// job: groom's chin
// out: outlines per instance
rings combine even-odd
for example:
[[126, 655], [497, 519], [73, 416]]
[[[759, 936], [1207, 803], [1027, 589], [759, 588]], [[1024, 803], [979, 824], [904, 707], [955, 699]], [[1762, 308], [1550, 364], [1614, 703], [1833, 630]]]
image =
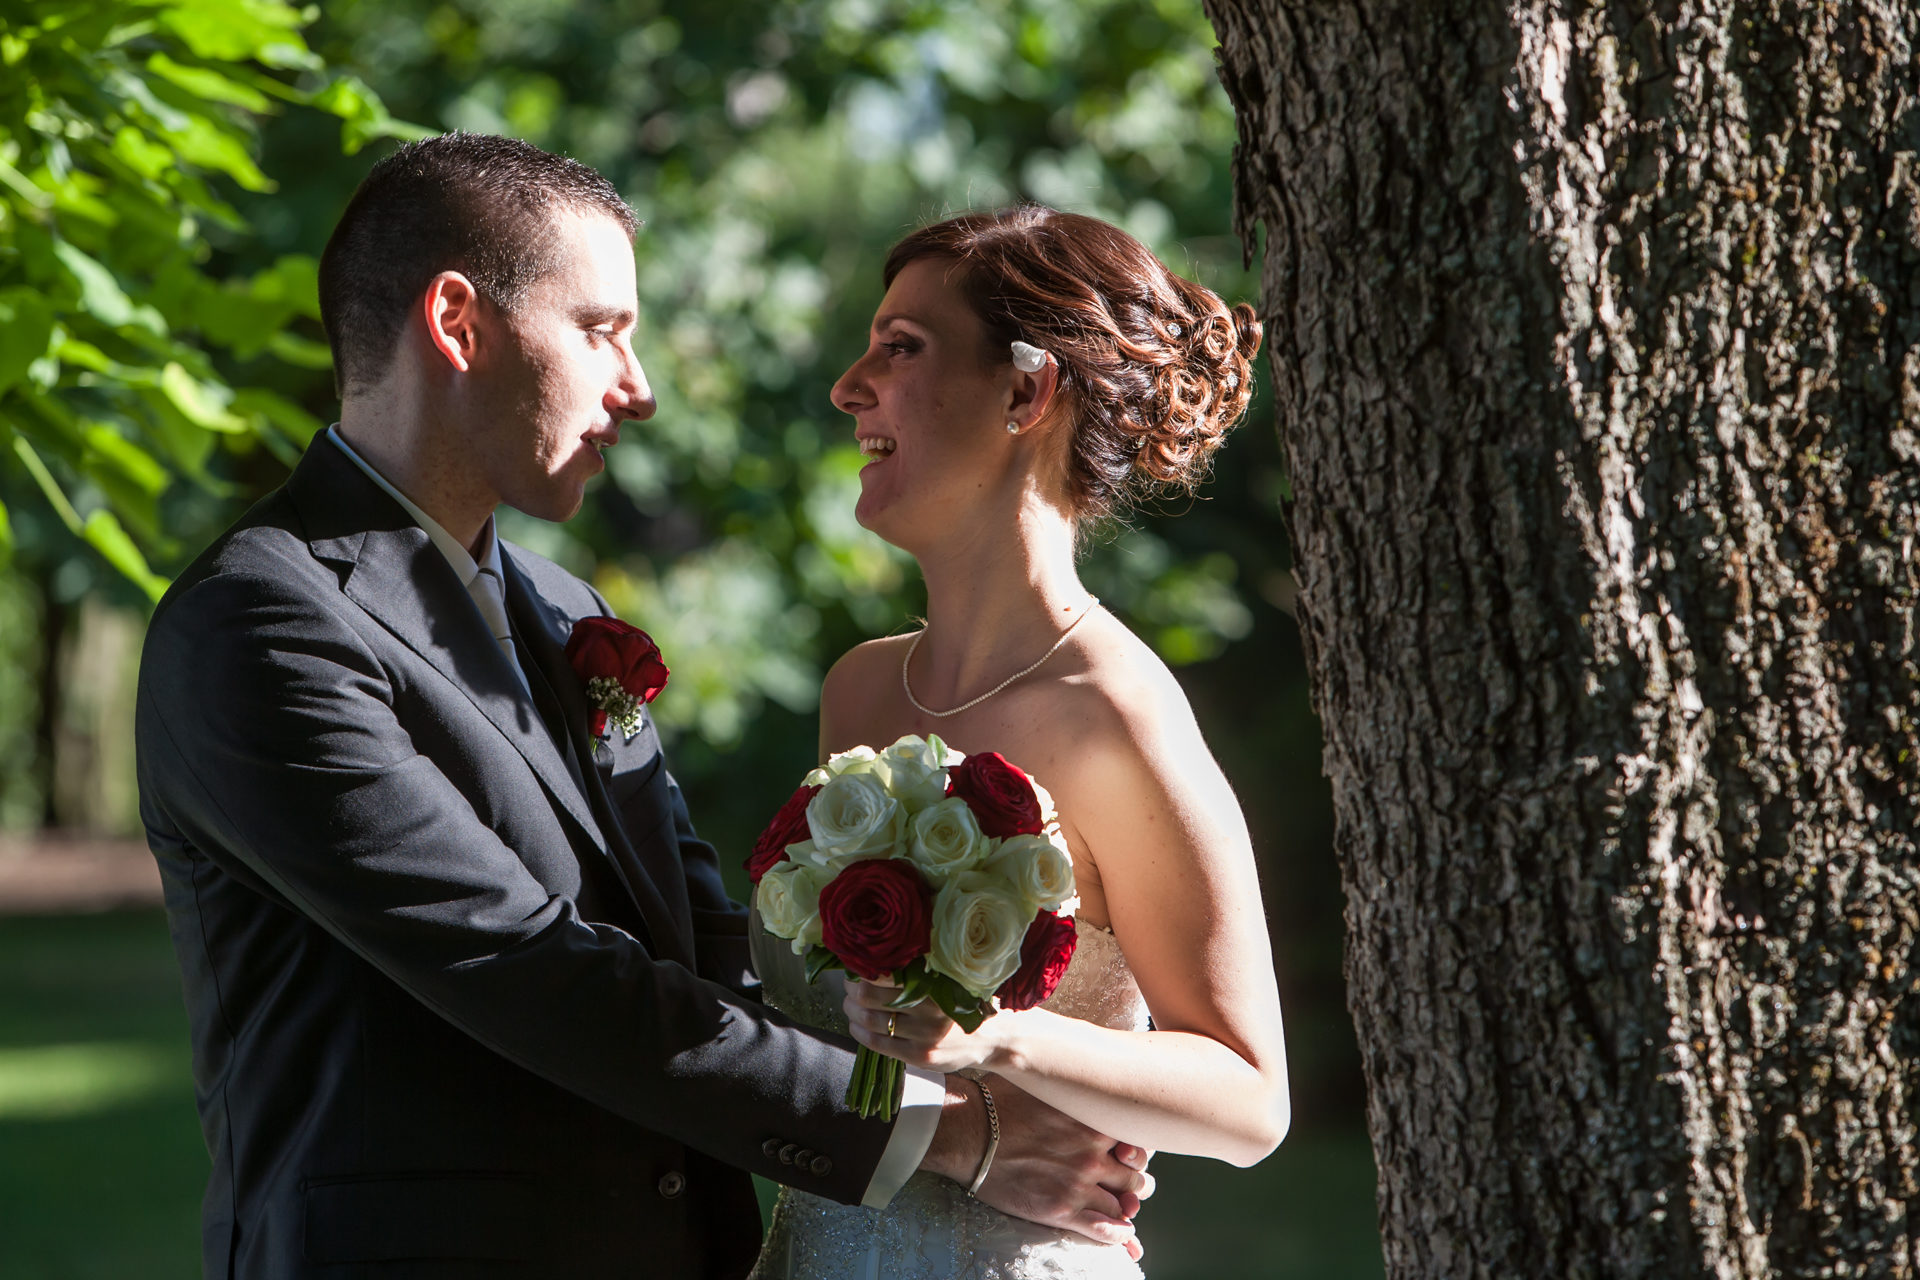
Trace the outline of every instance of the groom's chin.
[[584, 485], [568, 490], [542, 494], [523, 500], [508, 500], [505, 505], [525, 515], [553, 523], [564, 523], [577, 515], [584, 505]]

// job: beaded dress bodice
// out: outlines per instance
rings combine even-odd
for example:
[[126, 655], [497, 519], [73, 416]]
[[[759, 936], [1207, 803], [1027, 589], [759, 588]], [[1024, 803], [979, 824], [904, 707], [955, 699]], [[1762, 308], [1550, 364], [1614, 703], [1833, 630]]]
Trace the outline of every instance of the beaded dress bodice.
[[[1143, 1273], [1124, 1250], [1010, 1217], [967, 1195], [965, 1189], [948, 1179], [925, 1173], [914, 1175], [883, 1211], [844, 1205], [783, 1186], [753, 1280], [1139, 1280]], [[1149, 1024], [1147, 1007], [1114, 934], [1078, 921], [1078, 946], [1062, 981], [1044, 1007], [1053, 1012], [1118, 1029], [1143, 1030]], [[836, 971], [809, 987], [802, 962], [785, 941], [765, 933], [756, 920], [750, 937], [766, 1002], [800, 1022], [844, 1033], [843, 980]]]

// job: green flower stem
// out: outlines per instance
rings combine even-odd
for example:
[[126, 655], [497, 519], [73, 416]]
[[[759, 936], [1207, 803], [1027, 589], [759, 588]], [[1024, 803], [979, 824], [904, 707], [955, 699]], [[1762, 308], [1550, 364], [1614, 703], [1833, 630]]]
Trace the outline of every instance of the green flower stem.
[[845, 1096], [846, 1105], [862, 1118], [879, 1117], [890, 1122], [897, 1114], [903, 1071], [900, 1062], [861, 1045], [857, 1050], [855, 1066]]

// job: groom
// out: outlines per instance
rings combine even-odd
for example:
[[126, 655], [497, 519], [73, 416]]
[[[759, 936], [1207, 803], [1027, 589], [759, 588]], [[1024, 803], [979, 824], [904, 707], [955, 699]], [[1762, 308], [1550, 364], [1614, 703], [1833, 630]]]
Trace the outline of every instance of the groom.
[[[585, 689], [562, 651], [574, 621], [607, 613], [591, 586], [494, 535], [499, 503], [552, 521], [571, 517], [624, 422], [655, 409], [630, 343], [637, 315], [630, 211], [598, 173], [512, 140], [455, 134], [408, 146], [374, 168], [344, 214], [321, 263], [321, 305], [342, 388], [342, 422], [318, 436], [286, 485], [262, 501], [182, 575], [154, 615], [141, 668], [137, 734], [143, 819], [162, 873], [192, 1028], [199, 1109], [213, 1165], [202, 1216], [207, 1277], [742, 1276], [756, 1254], [760, 1227], [748, 1171], [839, 1201], [883, 1205], [917, 1168], [970, 1184], [989, 1152], [987, 1110], [971, 1081], [916, 1073], [897, 1122], [857, 1119], [842, 1104], [854, 1046], [762, 1008], [748, 967], [744, 912], [724, 895], [713, 849], [696, 837], [651, 725], [595, 739]], [[995, 1087], [1001, 1142], [979, 1196], [1011, 1212], [1114, 1242], [1130, 1241], [1143, 1160], [1007, 1087]]]

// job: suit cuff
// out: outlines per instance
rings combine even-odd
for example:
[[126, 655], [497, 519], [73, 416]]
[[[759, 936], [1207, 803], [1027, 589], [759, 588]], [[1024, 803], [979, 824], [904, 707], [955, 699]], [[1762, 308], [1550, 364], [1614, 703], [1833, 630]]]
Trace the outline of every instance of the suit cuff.
[[907, 1065], [901, 1106], [888, 1141], [861, 1202], [864, 1208], [882, 1209], [918, 1169], [930, 1146], [947, 1096], [945, 1075]]

